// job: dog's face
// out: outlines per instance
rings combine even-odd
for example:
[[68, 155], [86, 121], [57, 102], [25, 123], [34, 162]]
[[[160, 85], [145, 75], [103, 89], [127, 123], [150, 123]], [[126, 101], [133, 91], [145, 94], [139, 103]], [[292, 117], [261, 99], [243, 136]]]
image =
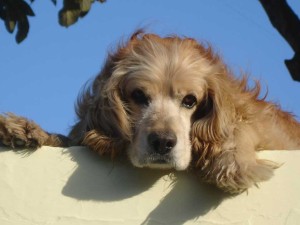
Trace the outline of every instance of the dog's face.
[[193, 124], [199, 116], [195, 115], [199, 110], [200, 106], [204, 107], [203, 101], [206, 101], [207, 95], [207, 84], [205, 78], [209, 74], [215, 72], [213, 66], [210, 66], [210, 61], [201, 54], [201, 50], [194, 40], [168, 39], [161, 39], [155, 36], [144, 36], [136, 41], [129, 49], [125, 57], [120, 61], [114, 74], [122, 74], [122, 80], [119, 84], [122, 99], [124, 99], [132, 129], [131, 139], [127, 151], [130, 159], [133, 164], [138, 167], [165, 168], [174, 168], [177, 170], [185, 170], [189, 165], [192, 157], [191, 132]]
[[204, 91], [202, 90], [201, 79], [190, 83], [195, 74], [187, 69], [182, 65], [177, 65], [173, 68], [166, 68], [166, 65], [162, 65], [158, 71], [145, 70], [135, 72], [129, 75], [125, 81], [125, 94], [128, 101], [128, 107], [130, 111], [130, 116], [133, 123], [133, 132], [132, 141], [128, 148], [129, 157], [134, 165], [138, 167], [167, 168], [175, 168], [178, 170], [186, 169], [190, 162], [191, 158], [191, 151], [190, 134], [192, 122], [192, 116], [195, 111], [199, 101], [203, 98]]
[[209, 48], [205, 48], [193, 39], [173, 37], [163, 38], [150, 34], [134, 34], [128, 43], [118, 49], [116, 53], [110, 56], [102, 72], [94, 84], [93, 91], [100, 90], [98, 97], [94, 98], [97, 103], [89, 115], [90, 127], [95, 127], [97, 134], [100, 130], [101, 135], [95, 135], [93, 130], [85, 138], [84, 143], [101, 152], [105, 153], [111, 151], [108, 149], [120, 149], [120, 143], [125, 143], [127, 152], [131, 162], [138, 167], [165, 168], [174, 168], [178, 170], [184, 170], [190, 165], [193, 150], [197, 149], [198, 153], [204, 149], [202, 141], [217, 141], [213, 139], [223, 132], [219, 127], [227, 127], [222, 124], [225, 117], [219, 112], [215, 112], [221, 107], [222, 101], [218, 89], [221, 82], [214, 78], [216, 74], [220, 74], [224, 68], [218, 57], [213, 54]]

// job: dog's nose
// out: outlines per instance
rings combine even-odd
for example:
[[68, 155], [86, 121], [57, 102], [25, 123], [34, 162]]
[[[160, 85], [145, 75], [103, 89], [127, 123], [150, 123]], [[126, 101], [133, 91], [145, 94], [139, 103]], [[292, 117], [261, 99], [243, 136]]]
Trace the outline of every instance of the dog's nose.
[[177, 143], [177, 139], [176, 135], [172, 132], [151, 132], [148, 136], [148, 142], [153, 151], [161, 155], [163, 155], [169, 153], [176, 144]]

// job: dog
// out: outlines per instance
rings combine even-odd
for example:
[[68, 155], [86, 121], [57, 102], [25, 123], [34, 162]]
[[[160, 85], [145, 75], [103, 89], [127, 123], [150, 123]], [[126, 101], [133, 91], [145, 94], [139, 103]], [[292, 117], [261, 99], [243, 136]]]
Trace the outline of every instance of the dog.
[[264, 149], [284, 149], [288, 150], [300, 148], [300, 126], [291, 114], [283, 111], [277, 105], [260, 98], [260, 85], [257, 81], [252, 89], [248, 87], [248, 77], [236, 78], [218, 55], [207, 45], [202, 44], [191, 38], [172, 36], [163, 37], [142, 31], [136, 31], [127, 41], [120, 44], [113, 52], [109, 54], [101, 71], [91, 84], [83, 90], [78, 99], [76, 109], [78, 121], [72, 128], [68, 137], [48, 133], [32, 121], [9, 113], [0, 116], [0, 139], [3, 144], [14, 148], [23, 147], [35, 149], [43, 145], [54, 146], [62, 146], [83, 145], [103, 155], [115, 156], [125, 152], [134, 167], [183, 170], [191, 170], [200, 175], [201, 179], [231, 193], [240, 193], [259, 182], [269, 179], [278, 165], [274, 162], [256, 158], [256, 151]]

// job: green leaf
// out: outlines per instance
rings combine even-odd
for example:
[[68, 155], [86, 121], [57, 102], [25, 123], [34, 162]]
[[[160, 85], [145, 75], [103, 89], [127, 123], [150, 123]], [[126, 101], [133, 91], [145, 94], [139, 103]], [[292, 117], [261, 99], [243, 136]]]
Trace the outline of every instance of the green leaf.
[[21, 11], [23, 11], [26, 15], [31, 16], [35, 16], [34, 12], [33, 11], [29, 5], [25, 1], [21, 0], [20, 0], [16, 3], [18, 3], [18, 7], [19, 7]]
[[13, 20], [7, 18], [5, 21], [5, 25], [7, 30], [9, 33], [13, 33], [13, 32], [15, 28], [16, 22], [17, 21]]
[[80, 3], [80, 8], [83, 13], [88, 12], [90, 9], [92, 1], [90, 0], [81, 0]]
[[59, 13], [59, 21], [60, 25], [67, 27], [75, 23], [78, 19], [80, 15], [80, 10], [67, 10], [61, 9]]
[[22, 42], [27, 36], [29, 29], [29, 25], [28, 18], [25, 16], [24, 16], [18, 21], [17, 25], [18, 29], [16, 36], [16, 41], [18, 44]]
[[86, 12], [81, 12], [80, 15], [81, 18], [85, 17], [88, 13], [88, 11]]

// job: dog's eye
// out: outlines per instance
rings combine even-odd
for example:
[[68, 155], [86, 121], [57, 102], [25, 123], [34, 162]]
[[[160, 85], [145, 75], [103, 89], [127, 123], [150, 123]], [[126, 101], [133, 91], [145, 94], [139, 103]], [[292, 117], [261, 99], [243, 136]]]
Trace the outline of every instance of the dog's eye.
[[131, 97], [136, 104], [141, 105], [148, 105], [149, 103], [149, 97], [147, 97], [143, 91], [139, 89], [135, 89], [131, 94]]
[[190, 95], [186, 95], [183, 99], [182, 102], [182, 106], [183, 106], [189, 109], [193, 108], [193, 107], [197, 102], [197, 100], [195, 96], [191, 94], [188, 94]]

